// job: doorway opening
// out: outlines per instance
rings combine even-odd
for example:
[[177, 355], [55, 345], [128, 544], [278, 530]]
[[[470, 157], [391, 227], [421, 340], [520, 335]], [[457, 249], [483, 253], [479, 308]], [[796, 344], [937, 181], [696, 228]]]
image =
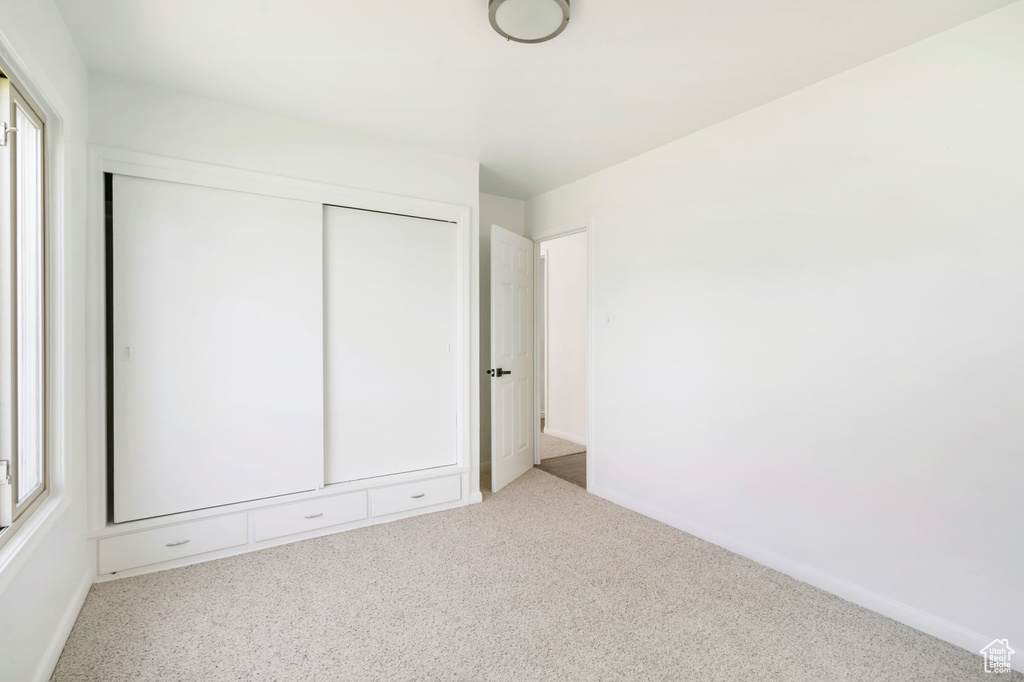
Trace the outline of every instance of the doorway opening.
[[540, 430], [535, 464], [541, 469], [581, 487], [587, 488], [588, 349], [589, 323], [588, 288], [588, 233], [584, 231], [537, 242], [539, 252], [537, 375]]

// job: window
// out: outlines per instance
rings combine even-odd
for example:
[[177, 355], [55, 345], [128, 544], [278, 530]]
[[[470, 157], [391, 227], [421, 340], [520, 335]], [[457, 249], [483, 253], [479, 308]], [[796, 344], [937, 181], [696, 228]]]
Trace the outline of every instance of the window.
[[30, 102], [7, 78], [0, 74], [0, 193], [3, 197], [0, 207], [0, 356], [0, 528], [0, 545], [47, 491], [46, 395], [46, 300], [45, 273], [46, 183], [44, 122]]

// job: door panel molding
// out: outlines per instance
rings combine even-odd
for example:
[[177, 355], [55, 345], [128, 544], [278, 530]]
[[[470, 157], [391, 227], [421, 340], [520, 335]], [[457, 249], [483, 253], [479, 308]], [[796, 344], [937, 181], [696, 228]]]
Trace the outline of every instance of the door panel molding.
[[535, 403], [534, 323], [534, 246], [530, 240], [496, 225], [491, 225], [491, 324], [492, 460], [491, 477], [492, 491], [496, 492], [532, 467], [536, 456], [538, 440], [531, 431], [530, 425]]

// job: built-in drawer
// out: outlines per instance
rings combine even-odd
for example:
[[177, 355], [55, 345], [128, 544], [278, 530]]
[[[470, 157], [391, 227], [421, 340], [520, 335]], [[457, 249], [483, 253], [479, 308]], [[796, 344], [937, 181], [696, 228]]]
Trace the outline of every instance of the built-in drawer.
[[377, 517], [458, 500], [461, 496], [461, 475], [447, 477], [371, 490], [371, 507], [373, 516]]
[[326, 497], [254, 511], [255, 529], [255, 540], [260, 541], [364, 519], [367, 517], [367, 504], [365, 491], [355, 493]]
[[243, 513], [190, 522], [117, 536], [99, 539], [99, 574], [106, 574], [241, 545], [247, 543], [247, 516]]

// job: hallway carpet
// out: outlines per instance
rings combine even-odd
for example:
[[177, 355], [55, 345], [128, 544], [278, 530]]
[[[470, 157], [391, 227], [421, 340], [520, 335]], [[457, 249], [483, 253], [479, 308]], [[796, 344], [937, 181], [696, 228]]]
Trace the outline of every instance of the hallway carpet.
[[[337, 534], [198, 565], [94, 585], [51, 679], [59, 681], [230, 680], [614, 680], [775, 681], [986, 680], [981, 658], [799, 582], [711, 544], [603, 500], [535, 468], [482, 504]], [[999, 679], [1022, 681], [1023, 675], [1001, 675]]]
[[547, 459], [585, 452], [587, 447], [565, 439], [552, 436], [542, 431], [540, 444], [541, 446], [541, 460]]

